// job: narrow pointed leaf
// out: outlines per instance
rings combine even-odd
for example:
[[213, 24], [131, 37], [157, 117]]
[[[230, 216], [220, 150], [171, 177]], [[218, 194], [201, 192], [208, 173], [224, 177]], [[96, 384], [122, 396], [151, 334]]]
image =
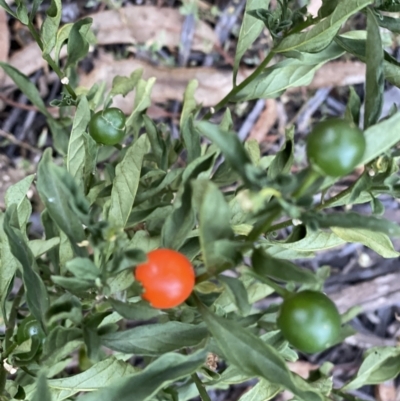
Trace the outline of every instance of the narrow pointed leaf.
[[202, 325], [197, 326], [179, 322], [170, 321], [164, 324], [150, 324], [123, 331], [106, 334], [100, 337], [103, 345], [113, 350], [121, 352], [142, 355], [158, 355], [180, 349], [184, 347], [194, 346], [198, 344], [206, 338], [208, 334], [206, 328]]
[[79, 397], [77, 401], [132, 401], [133, 394], [135, 401], [147, 401], [162, 388], [193, 373], [205, 363], [206, 351], [201, 351], [189, 356], [185, 356], [174, 353], [169, 353], [165, 354], [149, 365], [141, 372], [120, 380], [111, 386], [103, 390]]
[[242, 23], [240, 28], [236, 51], [235, 55], [233, 71], [233, 81], [236, 86], [236, 79], [239, 67], [240, 61], [245, 53], [251, 46], [258, 37], [264, 28], [264, 23], [260, 20], [250, 15], [248, 12], [252, 10], [261, 9], [268, 9], [270, 0], [247, 0], [245, 10]]
[[45, 285], [36, 271], [38, 268], [33, 254], [25, 240], [23, 235], [18, 226], [17, 214], [17, 208], [15, 204], [12, 204], [6, 211], [4, 222], [4, 230], [8, 238], [11, 251], [14, 256], [20, 263], [22, 267], [23, 276], [23, 280], [26, 292], [26, 299], [30, 310], [34, 317], [40, 322], [44, 322], [44, 317], [49, 305], [49, 300]]
[[111, 204], [109, 212], [109, 217], [110, 223], [117, 227], [125, 227], [132, 209], [139, 183], [142, 164], [144, 156], [149, 151], [149, 143], [146, 135], [142, 135], [128, 150], [125, 155], [123, 160], [116, 166], [116, 174], [113, 183], [111, 198]]
[[364, 129], [378, 122], [381, 113], [383, 101], [384, 83], [383, 65], [384, 59], [384, 53], [382, 47], [382, 42], [377, 18], [371, 9], [367, 9], [367, 30], [366, 53], [366, 77], [365, 100]]
[[244, 373], [252, 377], [261, 377], [272, 383], [286, 388], [302, 400], [307, 401], [323, 401], [322, 396], [304, 381], [299, 380], [295, 380], [292, 374], [287, 367], [285, 361], [274, 348], [263, 341], [248, 330], [231, 320], [224, 319], [215, 315], [208, 310], [205, 306], [201, 306], [200, 310], [209, 330], [213, 336], [217, 344], [224, 356], [231, 364], [236, 366]]
[[286, 52], [295, 50], [314, 53], [322, 50], [329, 45], [340, 28], [347, 19], [360, 10], [371, 4], [373, 0], [348, 0], [344, 1], [340, 1], [334, 11], [324, 19], [316, 24], [308, 31], [300, 33], [296, 33], [288, 36], [282, 40], [275, 50], [277, 52]]
[[69, 141], [67, 157], [67, 168], [70, 173], [77, 181], [83, 188], [83, 167], [85, 163], [85, 146], [84, 133], [90, 120], [90, 109], [86, 97], [82, 96], [76, 111]]

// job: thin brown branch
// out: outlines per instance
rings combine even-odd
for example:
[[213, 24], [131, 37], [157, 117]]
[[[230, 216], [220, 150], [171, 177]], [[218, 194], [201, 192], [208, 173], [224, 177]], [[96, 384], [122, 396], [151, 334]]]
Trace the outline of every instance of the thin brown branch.
[[16, 138], [11, 134], [1, 129], [0, 130], [0, 137], [2, 137], [14, 144], [21, 147], [34, 153], [41, 154], [42, 152], [40, 149], [36, 148], [29, 144], [21, 141]]
[[[2, 94], [0, 94], [0, 100], [13, 107], [28, 111], [33, 111], [40, 112], [40, 111], [36, 106], [32, 105], [28, 105], [17, 102], [10, 99], [6, 96]], [[53, 115], [58, 109], [57, 107], [48, 107], [47, 110]]]

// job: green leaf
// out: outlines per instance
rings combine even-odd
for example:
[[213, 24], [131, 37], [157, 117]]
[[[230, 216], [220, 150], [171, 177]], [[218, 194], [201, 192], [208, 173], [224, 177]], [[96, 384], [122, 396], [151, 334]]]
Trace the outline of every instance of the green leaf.
[[261, 153], [260, 146], [257, 140], [255, 139], [249, 139], [244, 142], [244, 146], [245, 150], [249, 156], [251, 161], [253, 165], [259, 165], [260, 163], [261, 157]]
[[319, 52], [327, 47], [331, 42], [344, 22], [357, 12], [372, 3], [374, 0], [348, 0], [344, 1], [339, 1], [334, 11], [324, 19], [312, 27], [308, 32], [296, 33], [288, 36], [281, 41], [275, 50], [277, 52], [286, 52], [295, 50], [314, 53]]
[[367, 164], [383, 153], [390, 149], [397, 143], [400, 141], [400, 113], [397, 113], [389, 118], [379, 123], [368, 128], [364, 133], [366, 141], [366, 149], [361, 164]]
[[390, 12], [399, 12], [400, 10], [400, 4], [395, 0], [377, 0], [376, 2], [377, 4], [376, 5], [377, 9]]
[[46, 12], [46, 17], [41, 27], [41, 37], [43, 44], [43, 55], [49, 55], [56, 45], [57, 33], [60, 24], [62, 12], [62, 4], [61, 0], [51, 0], [50, 6]]
[[220, 123], [219, 126], [222, 131], [232, 131], [234, 128], [234, 123], [232, 117], [231, 112], [229, 108], [226, 108]]
[[192, 205], [192, 186], [188, 183], [184, 185], [181, 195], [175, 199], [174, 206], [174, 211], [168, 215], [161, 232], [161, 247], [178, 250], [185, 242], [195, 223], [195, 214]]
[[371, 200], [371, 205], [372, 213], [376, 215], [383, 215], [385, 211], [385, 208], [382, 202], [377, 198], [373, 197]]
[[255, 386], [241, 396], [238, 401], [267, 401], [273, 398], [281, 391], [281, 387], [270, 383], [264, 379], [261, 379]]
[[[345, 50], [354, 55], [364, 62], [366, 61], [366, 40], [353, 39], [343, 35], [335, 37], [335, 42], [339, 45]], [[384, 51], [383, 71], [385, 79], [394, 85], [400, 87], [400, 64], [387, 53]]]
[[4, 230], [8, 238], [10, 249], [15, 258], [22, 264], [22, 276], [26, 292], [26, 299], [29, 309], [35, 318], [40, 322], [44, 323], [44, 317], [49, 305], [49, 300], [45, 285], [37, 272], [38, 268], [34, 257], [19, 227], [17, 213], [17, 207], [14, 203], [6, 210], [4, 221]]
[[135, 206], [147, 200], [154, 198], [158, 195], [164, 190], [169, 188], [172, 184], [180, 179], [183, 172], [183, 168], [174, 168], [169, 171], [164, 177], [162, 181], [155, 187], [149, 189], [145, 191], [142, 191], [137, 194], [135, 198]]
[[18, 182], [14, 184], [8, 188], [5, 194], [5, 202], [6, 208], [11, 206], [13, 203], [17, 206], [19, 226], [21, 227], [22, 232], [25, 232], [26, 226], [31, 215], [32, 209], [31, 202], [27, 199], [26, 195], [34, 179], [35, 175], [29, 175]]
[[132, 394], [134, 394], [135, 401], [140, 401], [153, 400], [152, 396], [157, 393], [160, 389], [165, 387], [172, 383], [190, 375], [203, 365], [206, 357], [205, 351], [200, 351], [189, 356], [185, 356], [174, 353], [169, 353], [162, 356], [149, 365], [141, 372], [113, 383], [113, 385], [103, 390], [79, 397], [77, 401], [110, 401], [114, 400], [123, 401], [132, 401]]
[[200, 137], [198, 132], [195, 128], [193, 120], [193, 117], [189, 117], [184, 123], [181, 127], [181, 134], [186, 146], [187, 150], [187, 160], [189, 163], [198, 159], [201, 155]]
[[322, 401], [322, 396], [309, 386], [305, 381], [300, 380], [295, 380], [292, 374], [288, 369], [284, 360], [275, 349], [247, 330], [234, 321], [225, 319], [218, 317], [201, 305], [200, 310], [209, 330], [212, 334], [218, 346], [227, 360], [233, 365], [239, 368], [241, 372], [252, 377], [260, 377], [265, 379], [271, 383], [282, 387], [290, 391], [301, 399], [309, 401]]
[[293, 163], [294, 159], [294, 127], [286, 131], [286, 142], [276, 155], [271, 164], [268, 170], [268, 178], [274, 179], [281, 174], [285, 174], [289, 173]]
[[28, 77], [10, 65], [4, 62], [0, 62], [0, 67], [2, 67], [6, 74], [9, 75], [16, 85], [39, 110], [43, 114], [48, 118], [52, 120], [52, 116], [48, 111], [42, 99], [38, 90], [34, 84], [30, 81]]
[[239, 67], [240, 61], [245, 53], [251, 46], [258, 37], [262, 31], [264, 27], [264, 23], [260, 20], [250, 15], [248, 12], [252, 10], [261, 9], [268, 9], [270, 0], [247, 0], [245, 10], [239, 34], [235, 56], [234, 62], [233, 73], [233, 83], [236, 87], [236, 80]]
[[113, 78], [112, 87], [110, 95], [114, 96], [117, 95], [121, 95], [124, 97], [129, 93], [133, 91], [140, 79], [143, 73], [143, 69], [141, 68], [132, 72], [129, 77], [121, 76], [118, 75]]
[[384, 58], [384, 53], [382, 47], [382, 42], [380, 34], [380, 30], [378, 24], [377, 19], [372, 10], [368, 7], [367, 12], [367, 30], [366, 53], [366, 76], [365, 99], [364, 130], [378, 122], [382, 109], [383, 100], [384, 82], [383, 66]]
[[305, 212], [300, 218], [304, 223], [312, 227], [316, 225], [321, 228], [339, 227], [353, 229], [365, 229], [384, 233], [390, 236], [400, 236], [400, 226], [396, 223], [378, 217], [362, 215], [354, 212], [342, 213], [338, 212], [333, 214], [328, 214]]
[[357, 374], [356, 378], [345, 385], [342, 390], [348, 391], [356, 389], [366, 385], [372, 385], [379, 384], [394, 378], [400, 373], [400, 351], [399, 347], [376, 347], [369, 349], [365, 355], [365, 358]]
[[77, 107], [69, 141], [66, 164], [69, 172], [76, 180], [83, 189], [83, 169], [85, 162], [85, 146], [84, 133], [90, 120], [90, 109], [86, 97], [82, 96]]
[[114, 177], [111, 198], [111, 204], [109, 212], [109, 218], [110, 224], [121, 228], [125, 227], [132, 209], [139, 183], [143, 159], [145, 155], [149, 150], [149, 142], [146, 135], [142, 135], [133, 145], [129, 147], [122, 161], [117, 165], [115, 179]]
[[64, 232], [60, 230], [59, 233], [60, 238], [59, 253], [59, 259], [60, 269], [62, 273], [66, 272], [65, 266], [68, 261], [73, 259], [75, 255], [74, 249], [71, 244], [67, 236]]
[[213, 168], [217, 157], [219, 153], [215, 147], [209, 150], [205, 155], [201, 156], [195, 160], [188, 164], [183, 173], [182, 180], [183, 184], [187, 184], [191, 180], [201, 177], [209, 178], [211, 174]]
[[5, 196], [5, 201], [6, 207], [16, 204], [18, 208], [22, 202], [26, 197], [26, 195], [36, 175], [32, 174], [27, 176], [20, 181], [14, 184], [7, 189]]
[[82, 330], [75, 328], [65, 328], [59, 324], [53, 328], [47, 337], [43, 345], [43, 354], [41, 360], [41, 365], [51, 367], [56, 363], [66, 357], [68, 357], [82, 345]]
[[23, 23], [21, 24], [27, 25], [29, 22], [28, 11], [27, 6], [25, 1], [23, 1], [19, 0], [21, 1], [16, 1], [17, 5], [17, 19], [18, 19]]
[[228, 385], [233, 384], [237, 384], [242, 383], [246, 381], [249, 381], [252, 377], [244, 374], [239, 368], [233, 365], [229, 365], [226, 369], [222, 371], [218, 378], [206, 382], [205, 384], [208, 385], [214, 385], [219, 383]]
[[202, 341], [207, 338], [208, 333], [204, 326], [199, 326], [173, 321], [162, 324], [151, 324], [137, 327], [132, 329], [106, 334], [100, 337], [102, 345], [115, 351], [133, 354], [146, 355], [158, 355], [187, 347], [196, 346]]
[[5, 0], [0, 0], [0, 6], [11, 15], [15, 18], [18, 19], [17, 15], [15, 14], [11, 8], [10, 8]]
[[[58, 238], [61, 244], [60, 232], [58, 228], [49, 215], [46, 209], [41, 213], [41, 219], [44, 230], [45, 236], [49, 242], [55, 238]], [[47, 255], [53, 266], [54, 272], [56, 274], [60, 274], [59, 246], [57, 248], [49, 250]]]
[[[331, 232], [320, 230], [314, 231], [307, 229], [304, 237], [298, 240], [294, 241], [266, 241], [265, 246], [266, 248], [270, 243], [272, 246], [277, 245], [282, 248], [302, 252], [314, 252], [326, 250], [338, 246], [343, 245], [345, 241], [341, 239], [335, 234]], [[264, 242], [261, 242], [261, 245], [264, 246]], [[270, 253], [269, 248], [266, 252]]]
[[74, 180], [66, 170], [52, 163], [51, 156], [51, 149], [47, 149], [44, 153], [38, 167], [37, 189], [42, 200], [46, 207], [51, 218], [57, 225], [67, 236], [77, 254], [81, 256], [85, 256], [84, 250], [76, 245], [86, 238], [81, 222], [78, 216], [87, 216], [89, 207], [87, 202], [83, 194], [77, 186]]
[[331, 229], [336, 235], [342, 239], [347, 242], [360, 243], [373, 250], [380, 255], [385, 258], [397, 258], [400, 254], [394, 249], [393, 245], [388, 236], [382, 233], [370, 230], [360, 229], [345, 228], [335, 227], [331, 227]]
[[157, 163], [160, 169], [167, 172], [168, 166], [168, 153], [167, 149], [166, 144], [162, 136], [161, 132], [152, 120], [147, 116], [143, 114], [143, 119], [148, 137], [151, 145], [151, 152], [155, 155]]
[[84, 280], [95, 280], [100, 275], [100, 271], [96, 265], [88, 258], [76, 258], [71, 260], [66, 263], [66, 267], [76, 278]]
[[236, 245], [230, 241], [234, 235], [230, 223], [231, 216], [229, 207], [222, 193], [215, 184], [206, 180], [195, 180], [192, 184], [197, 205], [198, 213], [200, 242], [205, 266], [210, 271], [215, 271], [217, 268], [222, 270], [223, 266], [230, 267], [235, 265], [240, 258]]
[[385, 79], [394, 85], [398, 87], [400, 87], [400, 66], [396, 64], [391, 63], [385, 60], [384, 59], [383, 67]]
[[337, 58], [344, 54], [344, 51], [334, 44], [324, 50], [316, 54], [302, 54], [302, 58], [298, 59], [292, 58], [281, 61], [268, 68], [243, 89], [233, 97], [232, 101], [241, 101], [265, 98], [276, 98], [289, 88], [309, 85], [313, 78], [316, 71], [327, 62]]
[[4, 231], [4, 213], [0, 212], [0, 305], [1, 309], [0, 310], [4, 320], [6, 321], [7, 317], [7, 314], [5, 310], [5, 303], [6, 299], [9, 294], [10, 285], [14, 277], [16, 271], [20, 265], [18, 261], [14, 256], [10, 248], [7, 235]]
[[127, 247], [127, 249], [140, 249], [144, 252], [149, 252], [160, 247], [160, 237], [151, 237], [149, 233], [147, 231], [141, 230], [142, 231], [137, 231], [132, 238]]
[[47, 118], [47, 122], [51, 131], [53, 143], [55, 150], [61, 155], [65, 156], [67, 153], [70, 130], [66, 127], [61, 122]]
[[274, 279], [286, 282], [294, 282], [304, 284], [315, 284], [319, 282], [318, 277], [308, 270], [302, 269], [288, 261], [275, 258], [272, 257], [262, 249], [259, 248], [254, 250], [252, 257], [252, 265], [255, 272], [261, 276], [266, 276], [274, 278]]
[[148, 320], [154, 317], [161, 315], [163, 313], [158, 309], [151, 307], [146, 301], [141, 301], [134, 303], [118, 301], [118, 300], [109, 297], [108, 301], [116, 312], [120, 315], [126, 319], [135, 321], [140, 320]]
[[92, 183], [92, 178], [96, 170], [98, 151], [99, 153], [99, 146], [91, 136], [85, 132], [83, 132], [82, 135], [84, 150], [83, 179], [84, 183], [85, 193], [86, 195], [94, 187]]
[[353, 122], [358, 126], [359, 124], [360, 113], [361, 103], [360, 99], [358, 95], [354, 89], [354, 87], [350, 87], [349, 99], [347, 104], [345, 113], [345, 117], [348, 121]]
[[250, 312], [251, 306], [249, 303], [248, 295], [245, 287], [242, 281], [232, 277], [221, 275], [219, 275], [217, 279], [223, 283], [228, 294], [231, 299], [236, 305], [238, 309], [243, 316], [247, 316]]
[[64, 25], [57, 31], [56, 42], [54, 50], [54, 61], [59, 65], [59, 61], [61, 49], [69, 37], [71, 29], [72, 29], [73, 25], [73, 23], [69, 23]]
[[[248, 295], [249, 303], [252, 304], [266, 297], [274, 292], [272, 288], [256, 280], [248, 274], [244, 274], [250, 269], [243, 269], [242, 267], [241, 271], [242, 275], [237, 279], [242, 281]], [[236, 310], [236, 306], [233, 303], [228, 293], [224, 290], [214, 304], [214, 305], [223, 308], [226, 313], [228, 313]]]
[[111, 274], [116, 275], [122, 271], [127, 269], [131, 270], [133, 267], [145, 262], [146, 262], [147, 258], [144, 251], [140, 249], [115, 249], [111, 263], [107, 267], [107, 269]]
[[54, 248], [60, 244], [60, 238], [58, 237], [53, 237], [55, 238], [51, 238], [48, 240], [30, 240], [28, 244], [35, 258], [36, 258], [46, 253]]
[[126, 122], [127, 127], [133, 126], [139, 122], [141, 114], [151, 105], [151, 99], [150, 95], [156, 79], [151, 77], [147, 82], [142, 79], [140, 79], [136, 87], [136, 92], [135, 96], [134, 109], [129, 117]]
[[34, 393], [31, 399], [31, 401], [52, 401], [52, 397], [48, 386], [47, 379], [44, 373], [40, 374], [36, 382], [36, 388]]
[[48, 324], [50, 327], [55, 323], [62, 319], [68, 319], [76, 324], [80, 324], [82, 321], [82, 306], [78, 298], [68, 293], [64, 293], [61, 297], [53, 301], [49, 309], [46, 314], [48, 320]]
[[164, 203], [160, 203], [145, 209], [139, 208], [134, 208], [129, 217], [127, 222], [126, 227], [132, 227], [146, 220], [150, 220], [154, 217], [158, 216], [160, 214], [166, 218], [173, 210], [173, 206], [169, 204]]
[[130, 364], [114, 357], [110, 357], [91, 366], [88, 370], [70, 377], [66, 377], [61, 379], [56, 379], [48, 380], [48, 384], [52, 397], [52, 401], [60, 401], [71, 398], [76, 394], [82, 392], [86, 392], [98, 390], [113, 384], [118, 380], [127, 376], [130, 376], [136, 373], [136, 369]]
[[68, 42], [67, 47], [67, 51], [68, 55], [66, 64], [65, 69], [76, 66], [78, 62], [86, 56], [89, 50], [89, 43], [87, 38], [93, 19], [88, 17], [80, 20], [74, 23], [69, 34]]
[[205, 121], [196, 122], [196, 126], [199, 130], [201, 134], [211, 140], [222, 152], [227, 161], [230, 165], [241, 177], [244, 180], [248, 183], [253, 180], [253, 177], [249, 176], [249, 170], [254, 167], [251, 163], [251, 159], [245, 150], [236, 133], [232, 131], [225, 131], [213, 124]]
[[181, 129], [189, 119], [195, 111], [197, 106], [196, 101], [194, 96], [196, 90], [198, 86], [198, 82], [195, 78], [188, 83], [184, 95], [184, 101], [180, 119], [180, 125]]
[[83, 280], [79, 278], [59, 276], [54, 275], [50, 277], [53, 283], [69, 291], [73, 294], [76, 294], [77, 296], [81, 296], [90, 289], [94, 287], [94, 281], [89, 281]]
[[321, 18], [324, 18], [331, 14], [336, 8], [340, 0], [322, 0], [322, 5], [318, 12], [318, 16]]
[[387, 29], [394, 33], [399, 34], [400, 34], [400, 18], [394, 18], [387, 16], [379, 15], [379, 17], [377, 20], [379, 26]]
[[286, 260], [303, 259], [312, 258], [316, 257], [314, 253], [310, 251], [304, 251], [293, 249], [288, 249], [283, 247], [279, 245], [272, 245], [274, 246], [269, 246], [265, 248], [271, 256], [281, 259]]

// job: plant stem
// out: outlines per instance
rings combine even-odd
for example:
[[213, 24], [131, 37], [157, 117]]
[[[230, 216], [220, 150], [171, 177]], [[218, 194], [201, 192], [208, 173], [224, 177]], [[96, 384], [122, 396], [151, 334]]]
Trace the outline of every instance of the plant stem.
[[[46, 54], [43, 53], [43, 57], [61, 80], [62, 80], [67, 77], [65, 75], [51, 57], [50, 55]], [[73, 88], [68, 84], [63, 84], [73, 99], [73, 100], [77, 100], [77, 96]]]
[[2, 359], [4, 360], [8, 358], [10, 354], [14, 351], [18, 344], [17, 343], [13, 343], [10, 347], [6, 349], [2, 355]]
[[36, 29], [33, 25], [32, 21], [29, 21], [28, 26], [28, 28], [31, 34], [38, 45], [43, 52], [43, 44], [39, 34], [38, 33]]
[[275, 219], [276, 220], [280, 215], [281, 211], [281, 207], [278, 205], [275, 210], [272, 210], [267, 218], [263, 221], [258, 224], [255, 224], [253, 228], [248, 237], [248, 241], [256, 241], [258, 237], [268, 230]]
[[[257, 69], [238, 85], [233, 88], [214, 108], [214, 112], [219, 110], [227, 104], [231, 99], [234, 96], [238, 93], [250, 83], [258, 76], [260, 75], [272, 59], [275, 53], [271, 50], [270, 52], [260, 65], [257, 68]], [[202, 119], [206, 120], [210, 119], [213, 113], [213, 112], [209, 111]]]
[[301, 32], [301, 31], [310, 26], [315, 24], [320, 21], [320, 20], [319, 16], [318, 18], [312, 18], [303, 22], [298, 24], [298, 25], [288, 32], [286, 36], [292, 35], [292, 34]]
[[217, 276], [224, 271], [229, 269], [232, 266], [222, 265], [221, 267], [212, 271], [209, 271], [200, 275], [196, 278], [196, 284], [200, 283]]
[[257, 273], [257, 279], [270, 287], [279, 295], [283, 298], [285, 298], [292, 293], [290, 292], [269, 278], [264, 276], [258, 275]]
[[270, 226], [270, 228], [266, 231], [263, 233], [266, 234], [285, 228], [291, 226], [293, 223], [292, 219], [289, 220], [286, 220], [280, 223], [278, 223], [274, 225]]
[[321, 203], [317, 205], [315, 209], [319, 211], [320, 210], [322, 210], [327, 207], [338, 201], [351, 193], [355, 184], [358, 180], [357, 180], [347, 188], [331, 198], [326, 201], [321, 201]]
[[196, 386], [199, 393], [200, 397], [202, 400], [203, 401], [211, 401], [211, 400], [202, 382], [198, 376], [196, 372], [191, 375], [191, 376]]
[[[44, 48], [43, 43], [37, 31], [33, 25], [32, 21], [30, 21], [28, 25], [28, 28], [31, 34], [41, 50], [43, 59], [45, 60], [56, 73], [58, 77], [59, 77], [61, 81], [65, 76], [65, 75], [54, 61], [49, 54], [44, 53]], [[77, 96], [75, 92], [72, 87], [68, 84], [64, 84], [68, 92], [75, 101], [77, 98]]]
[[[321, 201], [315, 208], [315, 210], [319, 211], [324, 209], [328, 207], [343, 198], [351, 193], [353, 189], [356, 184], [363, 176], [363, 174], [347, 188], [331, 198], [325, 201]], [[263, 234], [267, 234], [271, 232], [275, 231], [291, 226], [293, 223], [292, 219], [290, 219], [274, 225], [270, 226], [270, 228]]]
[[305, 179], [301, 184], [297, 190], [292, 194], [293, 198], [297, 199], [304, 195], [304, 194], [307, 190], [320, 176], [317, 172], [310, 167], [308, 171]]

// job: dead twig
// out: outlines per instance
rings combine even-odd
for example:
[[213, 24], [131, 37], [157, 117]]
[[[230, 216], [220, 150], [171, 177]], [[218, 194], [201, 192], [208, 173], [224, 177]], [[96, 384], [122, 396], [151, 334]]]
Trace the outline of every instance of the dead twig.
[[[7, 96], [0, 94], [0, 100], [1, 100], [5, 103], [13, 107], [28, 111], [40, 112], [40, 111], [36, 106], [32, 105], [28, 105], [17, 102], [10, 99]], [[56, 107], [48, 107], [47, 110], [53, 115], [57, 112], [58, 108]]]
[[1, 129], [0, 130], [0, 137], [4, 138], [10, 142], [25, 149], [38, 154], [42, 154], [42, 152], [40, 149], [36, 148], [31, 145], [21, 141], [16, 138], [11, 134]]

